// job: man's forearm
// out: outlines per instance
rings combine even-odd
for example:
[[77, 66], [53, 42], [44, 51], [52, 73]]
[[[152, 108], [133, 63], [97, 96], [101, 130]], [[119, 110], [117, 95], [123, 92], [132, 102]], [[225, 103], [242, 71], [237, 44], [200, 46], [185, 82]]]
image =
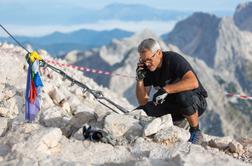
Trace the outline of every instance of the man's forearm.
[[136, 95], [138, 102], [140, 105], [145, 105], [148, 101], [148, 97], [149, 99], [148, 93], [147, 93], [145, 88], [144, 85], [143, 81], [137, 81], [136, 84]]
[[177, 93], [181, 92], [195, 89], [199, 86], [197, 81], [196, 83], [195, 80], [189, 79], [185, 79], [183, 80], [182, 80], [178, 82], [173, 84], [169, 84], [163, 87], [163, 89], [167, 92], [171, 94], [173, 93]]
[[197, 79], [195, 75], [192, 71], [188, 71], [182, 78], [179, 82], [171, 84], [169, 84], [163, 87], [163, 89], [167, 92], [171, 94], [173, 93], [177, 93], [181, 92], [195, 89], [199, 87], [199, 84]]

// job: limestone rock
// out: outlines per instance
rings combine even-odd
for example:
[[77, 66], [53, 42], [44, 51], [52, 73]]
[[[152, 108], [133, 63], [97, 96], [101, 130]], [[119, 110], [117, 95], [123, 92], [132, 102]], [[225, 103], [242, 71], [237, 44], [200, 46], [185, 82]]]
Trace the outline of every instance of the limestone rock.
[[8, 115], [9, 109], [4, 107], [0, 107], [0, 116], [4, 117], [8, 117]]
[[230, 142], [228, 146], [229, 146], [229, 148], [230, 152], [234, 153], [238, 153], [240, 155], [244, 153], [245, 152], [242, 145], [240, 143], [232, 141], [233, 142]]
[[83, 133], [83, 129], [81, 128], [79, 128], [78, 131], [75, 132], [73, 136], [74, 139], [79, 140], [84, 140]]
[[130, 112], [129, 113], [129, 114], [134, 116], [138, 119], [140, 119], [141, 116], [146, 116], [148, 115], [144, 112], [145, 111], [141, 109], [138, 109], [134, 110]]
[[168, 128], [174, 125], [173, 124], [172, 118], [170, 114], [168, 114], [161, 117], [161, 122], [160, 129], [163, 129]]
[[69, 103], [72, 114], [76, 111], [77, 106], [81, 104], [81, 102], [79, 98], [77, 96], [73, 95], [71, 96], [67, 99], [68, 104]]
[[211, 139], [208, 143], [209, 146], [223, 150], [227, 149], [229, 147], [229, 143], [234, 139], [230, 137], [221, 137], [223, 138], [219, 138]]
[[174, 143], [178, 141], [178, 133], [174, 131], [172, 127], [169, 128], [165, 130], [162, 130], [154, 136], [154, 140], [158, 142], [164, 143], [165, 144], [169, 144], [167, 145]]
[[[235, 159], [230, 156], [229, 156], [224, 153], [222, 153], [215, 149], [211, 149], [207, 150], [198, 145], [191, 144], [187, 142], [183, 143], [184, 142], [179, 142], [170, 148], [169, 153], [167, 153], [167, 158], [173, 158], [177, 156], [181, 156], [180, 157], [183, 162], [184, 163], [190, 165], [212, 165], [210, 166], [219, 165], [230, 165], [234, 166], [239, 165], [239, 166], [246, 165], [246, 164]], [[200, 157], [195, 157], [197, 156], [202, 156]]]
[[8, 119], [3, 117], [0, 117], [0, 138], [2, 135], [3, 137], [8, 128]]
[[2, 144], [4, 145], [0, 144], [0, 156], [4, 156], [8, 154], [11, 150], [11, 149], [8, 145]]
[[43, 137], [41, 137], [41, 143], [42, 141], [44, 145], [45, 144], [49, 149], [57, 146], [62, 136], [62, 133], [60, 129], [56, 128], [50, 128], [49, 130], [44, 133], [42, 133]]
[[160, 144], [154, 142], [148, 139], [141, 137], [139, 137], [139, 139], [138, 137], [130, 148], [131, 153], [132, 153], [137, 157], [139, 158], [140, 156], [141, 158], [145, 157], [149, 158], [150, 152], [155, 149], [159, 150], [160, 152], [162, 148], [163, 149], [166, 149], [166, 147]]
[[38, 159], [41, 157], [52, 154], [53, 153], [52, 149], [56, 147], [59, 143], [60, 140], [62, 136], [62, 133], [60, 129], [56, 128], [50, 128], [46, 129], [41, 128], [40, 130], [37, 130], [31, 133], [31, 134], [26, 141], [17, 143], [14, 146], [13, 144], [12, 150], [20, 153], [24, 155], [24, 156], [28, 156], [34, 159]]
[[19, 96], [15, 96], [11, 98], [10, 98], [7, 100], [2, 100], [0, 104], [0, 115], [4, 117], [10, 118], [14, 118], [18, 115], [19, 111], [23, 108], [23, 103], [21, 102], [23, 99], [23, 98]]
[[74, 111], [74, 116], [71, 118], [70, 123], [73, 126], [77, 128], [81, 128], [80, 127], [84, 125], [82, 124], [88, 123], [94, 120], [96, 120], [95, 113], [94, 114], [94, 109], [91, 108], [83, 104], [78, 106], [77, 107], [75, 113]]
[[160, 126], [162, 122], [161, 119], [162, 118], [156, 118], [149, 123], [149, 124], [145, 126], [143, 134], [145, 136], [149, 136], [154, 134], [160, 130]]
[[104, 127], [107, 131], [108, 131], [115, 137], [119, 137], [125, 135], [123, 134], [141, 135], [142, 133], [142, 127], [139, 123], [138, 120], [134, 119], [132, 116], [115, 114], [110, 114], [105, 118]]
[[108, 110], [103, 107], [99, 105], [98, 104], [95, 108], [95, 115], [97, 119], [97, 121], [102, 121], [106, 115], [108, 115], [110, 113], [109, 110]]
[[139, 122], [144, 128], [146, 126], [155, 119], [155, 117], [147, 116], [141, 116], [136, 118], [138, 119], [139, 118]]
[[23, 157], [19, 157], [21, 158], [17, 158], [3, 162], [1, 163], [0, 161], [0, 164], [3, 165], [21, 165], [32, 166], [37, 164], [38, 162], [36, 160], [29, 158]]
[[56, 106], [51, 108], [50, 108], [42, 112], [40, 118], [40, 122], [44, 124], [45, 126], [52, 127], [57, 127], [61, 128], [61, 127], [65, 126], [66, 122], [64, 122], [63, 115], [63, 114], [60, 108]]
[[41, 108], [44, 110], [54, 106], [55, 105], [50, 97], [47, 93], [42, 93], [42, 103]]
[[70, 117], [72, 114], [70, 105], [66, 100], [62, 100], [62, 103], [61, 101], [60, 105], [62, 108], [64, 112], [66, 112]]
[[49, 92], [49, 94], [52, 99], [56, 104], [60, 104], [60, 103], [64, 98], [65, 100], [65, 97], [63, 93], [57, 88], [54, 88], [53, 90]]
[[166, 144], [168, 145], [179, 141], [187, 141], [189, 138], [189, 132], [185, 131], [185, 130], [175, 126], [171, 126], [173, 127], [163, 129], [159, 131], [159, 132], [155, 134], [154, 139], [154, 141]]

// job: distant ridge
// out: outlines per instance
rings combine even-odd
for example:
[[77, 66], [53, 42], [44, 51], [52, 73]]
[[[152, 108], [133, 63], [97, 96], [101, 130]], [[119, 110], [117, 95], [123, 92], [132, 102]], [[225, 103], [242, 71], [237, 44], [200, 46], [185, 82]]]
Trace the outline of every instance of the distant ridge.
[[[126, 31], [118, 29], [99, 31], [84, 29], [80, 29], [82, 30], [79, 30], [67, 33], [55, 32], [45, 36], [37, 37], [16, 36], [19, 41], [24, 44], [28, 44], [32, 45], [34, 49], [44, 49], [48, 51], [52, 56], [61, 55], [66, 53], [72, 50], [78, 50], [83, 51], [111, 43], [113, 39], [121, 39], [133, 35], [133, 32]], [[3, 42], [7, 41], [8, 42], [13, 43], [13, 40], [10, 38], [0, 38], [0, 41]]]

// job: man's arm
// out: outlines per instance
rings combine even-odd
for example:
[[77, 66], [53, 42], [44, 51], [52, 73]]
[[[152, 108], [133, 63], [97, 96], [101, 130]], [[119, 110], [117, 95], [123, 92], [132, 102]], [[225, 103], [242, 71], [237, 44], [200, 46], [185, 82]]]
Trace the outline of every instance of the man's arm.
[[144, 84], [143, 80], [139, 80], [141, 81], [137, 81], [136, 84], [136, 95], [139, 105], [144, 105], [148, 102], [150, 90], [151, 90], [151, 86], [145, 87]]
[[192, 71], [189, 71], [185, 73], [180, 81], [176, 83], [170, 84], [167, 85], [163, 87], [164, 90], [170, 94], [175, 93], [181, 92], [189, 90], [191, 90], [195, 89], [199, 87], [199, 84], [197, 79], [195, 75]]

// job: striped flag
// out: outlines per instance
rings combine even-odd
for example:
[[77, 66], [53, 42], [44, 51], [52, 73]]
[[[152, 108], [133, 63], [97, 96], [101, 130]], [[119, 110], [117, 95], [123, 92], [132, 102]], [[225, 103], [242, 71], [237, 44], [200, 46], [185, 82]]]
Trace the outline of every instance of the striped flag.
[[30, 60], [27, 77], [26, 91], [25, 102], [25, 119], [27, 122], [31, 122], [35, 120], [37, 114], [40, 110], [41, 106], [41, 89], [43, 86], [43, 84], [39, 74], [39, 60], [35, 59], [32, 59], [32, 52], [30, 56], [31, 57]]

